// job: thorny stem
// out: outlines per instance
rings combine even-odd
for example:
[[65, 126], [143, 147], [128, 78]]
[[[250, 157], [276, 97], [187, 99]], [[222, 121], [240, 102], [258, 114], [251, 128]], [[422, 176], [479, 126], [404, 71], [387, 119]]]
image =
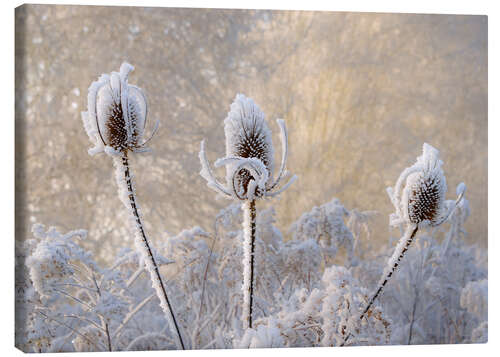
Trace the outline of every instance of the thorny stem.
[[256, 209], [255, 200], [245, 201], [243, 205], [244, 217], [244, 236], [245, 234], [244, 244], [248, 244], [248, 246], [244, 248], [244, 258], [245, 262], [244, 267], [244, 279], [243, 277], [244, 285], [244, 303], [248, 304], [244, 307], [244, 311], [249, 313], [243, 318], [247, 319], [247, 327], [252, 328], [253, 301], [254, 289], [254, 261], [255, 249], [256, 227]]
[[[380, 294], [400, 263], [405, 254], [412, 242], [418, 230], [418, 225], [415, 225], [413, 230], [403, 249], [397, 259], [395, 263], [394, 263], [382, 282], [378, 287], [377, 291], [373, 294], [365, 308], [363, 312], [358, 319], [362, 320], [370, 309], [377, 298]], [[340, 346], [344, 346], [352, 334], [349, 332]]]
[[183, 350], [185, 350], [185, 348], [179, 328], [169, 300], [166, 291], [162, 278], [159, 271], [158, 265], [151, 250], [150, 245], [146, 237], [140, 217], [138, 211], [135, 199], [131, 178], [128, 160], [126, 154], [122, 157], [122, 161], [124, 168], [124, 175], [128, 190], [128, 196], [135, 220], [139, 229], [141, 236], [143, 242], [148, 254], [148, 258], [151, 262], [154, 268], [154, 272], [151, 272], [151, 275], [155, 274], [160, 286], [162, 294], [166, 302], [177, 334], [179, 342]]

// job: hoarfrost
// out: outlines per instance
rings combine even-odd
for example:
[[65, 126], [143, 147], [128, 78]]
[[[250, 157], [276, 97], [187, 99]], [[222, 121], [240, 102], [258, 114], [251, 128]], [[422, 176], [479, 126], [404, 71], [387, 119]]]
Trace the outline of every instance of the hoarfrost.
[[223, 196], [230, 199], [251, 200], [262, 197], [273, 197], [287, 189], [296, 179], [295, 175], [284, 185], [278, 190], [277, 186], [286, 175], [286, 161], [288, 153], [287, 134], [286, 127], [282, 119], [276, 119], [280, 129], [280, 136], [282, 144], [282, 159], [277, 178], [273, 181], [274, 152], [270, 130], [265, 120], [265, 115], [251, 98], [247, 98], [242, 94], [237, 94], [224, 123], [224, 127], [226, 139], [226, 157], [217, 160], [214, 167], [226, 166], [226, 181], [225, 186], [217, 180], [207, 160], [204, 140], [201, 144], [199, 156], [202, 168], [200, 174], [207, 182], [208, 186]]

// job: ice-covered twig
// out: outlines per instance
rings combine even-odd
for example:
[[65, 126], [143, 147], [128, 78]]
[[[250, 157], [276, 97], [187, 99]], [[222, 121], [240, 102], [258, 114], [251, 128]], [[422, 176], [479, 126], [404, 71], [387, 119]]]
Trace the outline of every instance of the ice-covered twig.
[[377, 285], [378, 287], [376, 291], [372, 296], [369, 301], [367, 305], [360, 316], [360, 319], [363, 319], [365, 315], [371, 307], [399, 265], [406, 252], [413, 241], [418, 229], [418, 225], [408, 225], [404, 235], [400, 238], [399, 242], [387, 264], [387, 266], [382, 276]]
[[154, 256], [144, 229], [139, 208], [136, 201], [134, 184], [129, 165], [128, 158], [125, 154], [122, 158], [115, 157], [114, 161], [116, 172], [116, 179], [119, 190], [120, 198], [130, 214], [131, 224], [135, 232], [135, 244], [142, 257], [147, 270], [149, 272], [153, 287], [157, 295], [160, 300], [160, 304], [172, 329], [177, 337], [176, 340], [179, 348], [185, 349], [182, 337], [170, 302], [166, 290], [165, 285], [160, 274], [159, 267]]
[[252, 318], [255, 282], [254, 279], [255, 272], [254, 261], [255, 248], [256, 230], [256, 211], [255, 200], [247, 200], [243, 205], [244, 223], [243, 221], [244, 242], [243, 251], [244, 255], [243, 259], [243, 298], [244, 302], [243, 307], [243, 319], [251, 329], [252, 325]]

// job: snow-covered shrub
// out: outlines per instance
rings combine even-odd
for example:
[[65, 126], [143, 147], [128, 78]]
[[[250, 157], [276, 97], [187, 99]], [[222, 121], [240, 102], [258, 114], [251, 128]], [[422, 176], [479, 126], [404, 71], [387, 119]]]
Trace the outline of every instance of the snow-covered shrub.
[[488, 288], [487, 281], [488, 280], [484, 279], [479, 281], [474, 281], [468, 282], [466, 286], [462, 290], [460, 300], [461, 306], [467, 309], [467, 311], [473, 315], [481, 321], [487, 319], [487, 306]]
[[[166, 321], [158, 305], [149, 303], [157, 297], [147, 277], [141, 255], [129, 249], [119, 250], [114, 264], [107, 268], [98, 265], [90, 252], [81, 247], [81, 240], [86, 238], [86, 231], [80, 230], [62, 234], [52, 227], [47, 230], [41, 225], [34, 225], [33, 230], [34, 238], [26, 241], [22, 250], [26, 257], [26, 275], [22, 285], [18, 287], [17, 298], [27, 310], [25, 314], [27, 319], [22, 336], [18, 330], [17, 339], [26, 351], [39, 352], [128, 350], [133, 349], [176, 349], [176, 337], [166, 327]], [[157, 263], [163, 267], [174, 262], [155, 252]], [[62, 261], [67, 268], [61, 270]]]
[[288, 347], [337, 346], [341, 344], [349, 331], [353, 331], [356, 336], [349, 341], [353, 344], [381, 344], [388, 343], [390, 339], [390, 323], [378, 307], [372, 310], [367, 320], [359, 320], [358, 316], [359, 312], [367, 302], [367, 292], [349, 272], [345, 267], [332, 266], [325, 269], [319, 285], [310, 292], [305, 288], [297, 289], [287, 301], [283, 301], [280, 310], [271, 316], [256, 320], [254, 329], [247, 330], [241, 340], [236, 341], [235, 346], [240, 348], [263, 347]]
[[[73, 350], [82, 351], [93, 351], [112, 350], [108, 338], [110, 329], [115, 327], [117, 322], [124, 318], [128, 310], [131, 299], [124, 280], [119, 272], [100, 268], [93, 259], [91, 254], [80, 246], [80, 240], [85, 239], [87, 232], [83, 230], [72, 231], [63, 235], [54, 228], [50, 228], [46, 231], [42, 225], [34, 225], [33, 230], [34, 238], [26, 242], [25, 249], [30, 253], [25, 262], [29, 273], [27, 280], [28, 286], [24, 293], [24, 297], [31, 308], [29, 314], [27, 343], [40, 352]], [[47, 341], [47, 335], [59, 337]]]
[[[261, 210], [257, 216], [255, 303], [254, 326], [248, 330], [240, 318], [243, 312], [241, 283], [243, 251], [242, 246], [243, 238], [241, 205], [235, 203], [224, 208], [214, 219], [213, 230], [195, 227], [165, 238], [154, 254], [168, 280], [166, 285], [188, 348], [227, 348], [313, 346], [339, 346], [349, 332], [348, 345], [482, 342], [487, 339], [487, 273], [483, 249], [465, 244], [464, 224], [470, 208], [464, 198], [443, 225], [419, 234], [394, 279], [363, 319], [359, 318], [393, 249], [391, 242], [377, 250], [362, 250], [373, 213], [345, 209], [346, 226], [357, 241], [353, 259], [358, 263], [350, 266], [322, 263], [321, 245], [314, 239], [307, 239], [291, 227], [285, 235], [275, 226], [274, 209]], [[100, 267], [80, 244], [85, 235], [83, 230], [64, 234], [35, 225], [34, 235], [17, 254], [25, 256], [28, 263], [25, 280], [17, 282], [18, 296], [26, 310], [27, 329], [17, 332], [26, 351], [106, 351], [110, 340], [112, 350], [140, 350], [177, 349], [176, 340], [158, 304], [140, 254], [128, 248], [118, 249], [115, 261], [110, 267]], [[68, 265], [62, 274], [59, 268], [61, 261]], [[32, 267], [40, 267], [41, 273], [30, 273]], [[51, 277], [42, 282], [36, 280], [45, 274]], [[335, 199], [330, 201], [337, 207], [342, 204]], [[96, 290], [96, 281], [101, 293], [100, 298]]]
[[460, 298], [460, 303], [463, 308], [465, 308], [470, 316], [469, 324], [476, 327], [470, 332], [470, 342], [487, 342], [488, 338], [488, 309], [487, 305], [488, 299], [488, 287], [487, 278], [479, 281], [470, 281], [462, 290]]
[[345, 223], [345, 218], [348, 217], [349, 213], [340, 202], [337, 198], [319, 207], [315, 207], [309, 212], [305, 213], [290, 227], [290, 231], [293, 235], [293, 239], [305, 241], [311, 239], [317, 242], [321, 248], [321, 252], [326, 264], [335, 258], [340, 247], [344, 247], [349, 261], [351, 260], [353, 254], [354, 244], [354, 238], [352, 233], [347, 227]]
[[[45, 229], [41, 224], [33, 226], [33, 237], [16, 251], [17, 264], [16, 301], [25, 320], [24, 329], [18, 327], [15, 342], [25, 350], [34, 352], [152, 350], [178, 349], [182, 330], [182, 346], [194, 349], [329, 346], [388, 344], [452, 343], [487, 342], [487, 271], [485, 250], [466, 244], [465, 223], [470, 213], [469, 202], [464, 198], [465, 184], [457, 187], [458, 200], [444, 200], [445, 180], [436, 150], [424, 144], [424, 153], [411, 168], [404, 171], [395, 189], [388, 190], [396, 210], [389, 223], [405, 233], [394, 250], [393, 239], [379, 249], [366, 249], [375, 212], [347, 208], [335, 198], [304, 213], [283, 233], [276, 227], [274, 207], [252, 212], [252, 224], [248, 225], [247, 195], [243, 205], [234, 203], [221, 210], [213, 219], [213, 226], [208, 229], [196, 226], [162, 238], [156, 250], [149, 246], [117, 249], [114, 263], [105, 267], [97, 263], [81, 241], [91, 239], [83, 229], [61, 234], [54, 228]], [[123, 202], [130, 211], [137, 242], [147, 243], [129, 171], [117, 161], [117, 178]], [[253, 198], [266, 196], [265, 186], [251, 186], [253, 165], [247, 173], [233, 169], [234, 195], [242, 197], [254, 189]], [[167, 292], [176, 312], [176, 323], [174, 329], [168, 309], [154, 302], [158, 295], [163, 303]], [[252, 282], [252, 327], [242, 316], [249, 316], [248, 289], [242, 289], [242, 274], [246, 283]], [[122, 146], [107, 153], [115, 158], [123, 158], [128, 146]], [[249, 255], [248, 246], [249, 226], [254, 247]], [[392, 276], [405, 252], [405, 264]], [[379, 293], [391, 276], [393, 280], [378, 299]], [[253, 267], [254, 278], [248, 278], [249, 265]], [[163, 282], [161, 274], [170, 278]], [[402, 197], [395, 193], [403, 190]]]

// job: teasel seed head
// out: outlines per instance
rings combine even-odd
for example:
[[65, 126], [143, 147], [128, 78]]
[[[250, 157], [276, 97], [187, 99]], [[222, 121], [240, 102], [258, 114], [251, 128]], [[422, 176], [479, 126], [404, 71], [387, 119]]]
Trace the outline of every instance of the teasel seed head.
[[[260, 160], [267, 171], [267, 180], [270, 180], [273, 170], [273, 148], [272, 144], [271, 133], [265, 120], [264, 114], [251, 98], [246, 98], [243, 94], [238, 94], [231, 105], [231, 109], [227, 117], [224, 122], [224, 126], [226, 141], [226, 157], [253, 158]], [[226, 177], [228, 181], [232, 180], [234, 174], [235, 187], [243, 196], [247, 195], [250, 181], [255, 179], [247, 168], [242, 168], [234, 171], [239, 162], [237, 162], [228, 163], [226, 167]], [[258, 186], [255, 191], [256, 196], [262, 196], [263, 192]]]
[[410, 222], [417, 224], [421, 222], [428, 221], [431, 226], [436, 224], [440, 220], [444, 202], [444, 194], [446, 191], [446, 183], [442, 181], [440, 176], [427, 176], [423, 175], [416, 178], [416, 182], [412, 182], [411, 187], [408, 188], [408, 218]]
[[153, 132], [149, 139], [143, 140], [148, 110], [147, 98], [141, 89], [128, 83], [128, 75], [135, 68], [127, 63], [123, 63], [120, 68], [120, 72], [113, 72], [109, 74], [102, 74], [97, 81], [93, 82], [89, 88], [88, 95], [88, 112], [82, 112], [82, 119], [88, 135], [95, 146], [89, 150], [89, 154], [93, 155], [101, 152], [105, 152], [111, 155], [125, 155], [129, 151], [139, 152], [148, 150], [145, 145], [155, 133], [158, 127], [158, 121]]
[[418, 158], [416, 163], [403, 171], [398, 180], [394, 189], [389, 187], [387, 191], [396, 210], [391, 216], [391, 225], [398, 225], [402, 223], [409, 223], [421, 226], [437, 226], [444, 222], [455, 208], [462, 198], [465, 191], [465, 184], [459, 185], [460, 192], [457, 191], [458, 197], [453, 206], [445, 205], [445, 197], [447, 189], [446, 180], [442, 168], [443, 163], [439, 158], [439, 151], [425, 142], [423, 148], [423, 154]]
[[280, 127], [282, 146], [282, 158], [280, 170], [277, 179], [273, 181], [274, 155], [271, 133], [266, 121], [264, 114], [251, 98], [238, 94], [231, 106], [230, 111], [224, 122], [226, 141], [226, 157], [216, 161], [215, 167], [226, 165], [226, 185], [219, 183], [215, 178], [205, 156], [204, 142], [201, 143], [200, 158], [202, 169], [200, 173], [207, 181], [208, 186], [227, 197], [243, 200], [274, 196], [286, 189], [297, 177], [293, 176], [288, 183], [279, 190], [273, 192], [282, 178], [288, 174], [285, 169], [288, 149], [287, 144], [287, 131], [283, 120], [278, 119], [277, 122]]

